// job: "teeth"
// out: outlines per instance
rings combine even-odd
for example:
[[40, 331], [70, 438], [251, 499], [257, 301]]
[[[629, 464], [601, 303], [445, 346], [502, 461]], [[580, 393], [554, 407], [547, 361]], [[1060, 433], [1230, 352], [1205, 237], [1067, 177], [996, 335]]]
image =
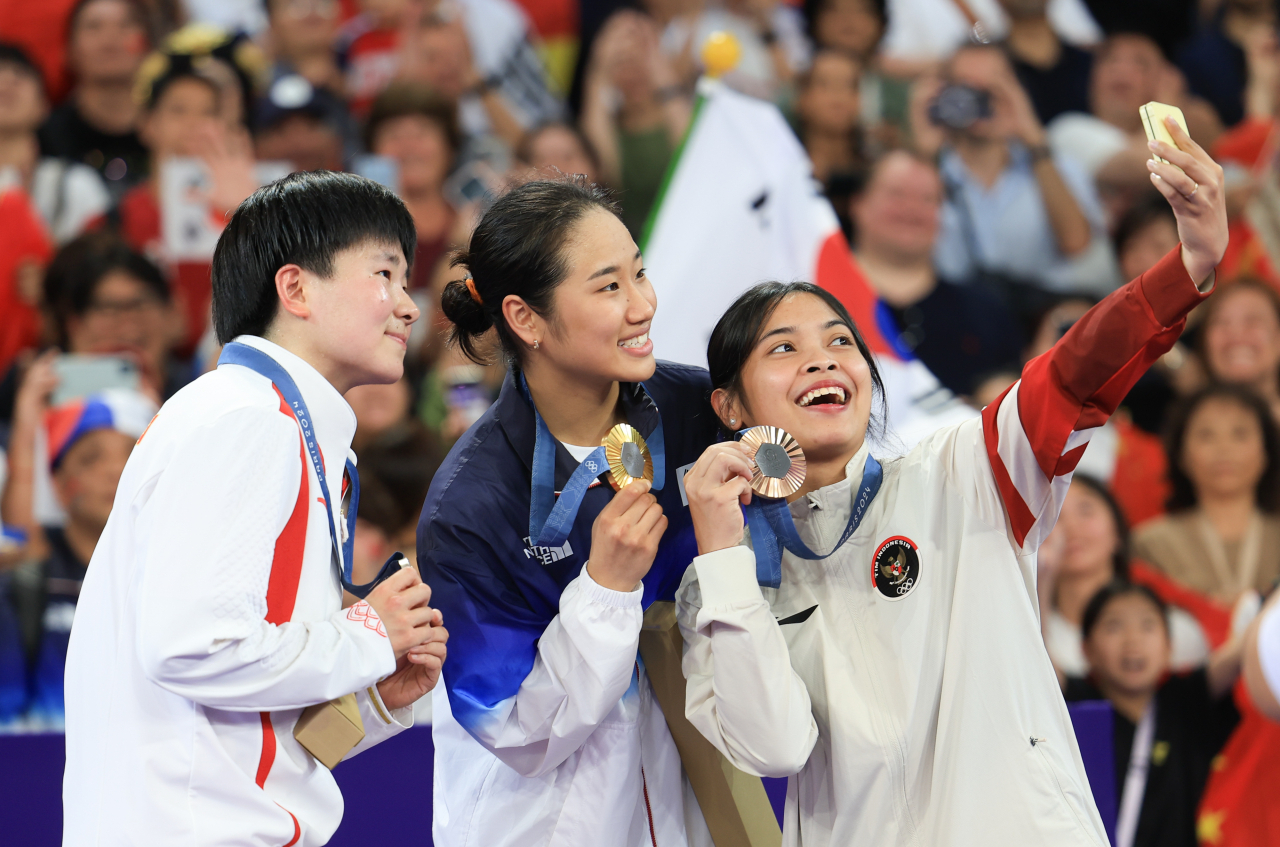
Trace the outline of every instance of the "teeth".
[[644, 345], [648, 340], [648, 334], [644, 333], [636, 337], [619, 343], [619, 347], [630, 348], [638, 348]]
[[802, 407], [810, 405], [813, 401], [820, 397], [828, 395], [834, 395], [840, 404], [844, 404], [846, 397], [844, 389], [840, 387], [834, 387], [830, 386], [815, 389], [807, 393], [800, 399], [799, 403]]

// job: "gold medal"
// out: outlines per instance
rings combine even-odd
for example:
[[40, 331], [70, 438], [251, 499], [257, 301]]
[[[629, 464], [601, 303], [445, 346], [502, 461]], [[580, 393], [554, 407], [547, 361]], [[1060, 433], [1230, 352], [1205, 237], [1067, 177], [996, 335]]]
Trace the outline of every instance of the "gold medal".
[[609, 480], [615, 490], [619, 490], [634, 480], [640, 479], [653, 481], [653, 462], [648, 446], [639, 431], [627, 424], [623, 423], [614, 426], [602, 441], [609, 468]]
[[757, 426], [745, 430], [739, 442], [748, 449], [755, 466], [750, 484], [753, 490], [761, 496], [773, 499], [787, 498], [802, 488], [806, 474], [806, 461], [802, 450], [794, 438], [784, 430], [770, 426]]

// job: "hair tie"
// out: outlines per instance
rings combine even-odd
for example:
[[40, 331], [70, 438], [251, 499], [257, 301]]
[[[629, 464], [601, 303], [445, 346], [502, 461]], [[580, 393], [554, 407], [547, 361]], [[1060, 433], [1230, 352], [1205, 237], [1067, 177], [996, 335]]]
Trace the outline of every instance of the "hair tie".
[[472, 299], [479, 305], [483, 305], [483, 301], [476, 289], [473, 278], [469, 276], [464, 281]]

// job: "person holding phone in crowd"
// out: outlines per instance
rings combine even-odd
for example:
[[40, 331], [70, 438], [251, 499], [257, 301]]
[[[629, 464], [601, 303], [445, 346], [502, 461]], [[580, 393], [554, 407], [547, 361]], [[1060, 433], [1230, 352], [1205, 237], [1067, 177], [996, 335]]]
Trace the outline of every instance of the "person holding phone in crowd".
[[[219, 366], [167, 401], [142, 434], [124, 467], [110, 516], [86, 571], [66, 658], [66, 767], [64, 781], [64, 844], [323, 844], [342, 817], [342, 799], [329, 769], [335, 745], [351, 756], [412, 724], [412, 704], [437, 683], [448, 636], [416, 570], [405, 566], [375, 585], [352, 584], [352, 550], [359, 486], [349, 447], [357, 421], [341, 395], [356, 385], [400, 380], [409, 332], [419, 313], [405, 291], [415, 242], [413, 218], [388, 189], [359, 177], [329, 172], [297, 173], [260, 189], [239, 207], [222, 233], [213, 262], [214, 320], [223, 351]], [[309, 737], [299, 719], [307, 707], [330, 709], [335, 698], [347, 698], [363, 727], [363, 741]], [[343, 609], [343, 588], [366, 598]]]
[[[1052, 664], [1041, 643], [1035, 580], [1037, 548], [1054, 523], [1084, 447], [1141, 374], [1177, 340], [1188, 312], [1207, 297], [1228, 241], [1222, 169], [1173, 122], [1168, 123], [1177, 146], [1153, 143], [1152, 180], [1176, 212], [1181, 244], [1152, 268], [1093, 308], [977, 418], [936, 432], [906, 456], [881, 466], [872, 453], [879, 376], [849, 312], [827, 292], [806, 283], [765, 283], [747, 291], [721, 318], [708, 344], [714, 407], [728, 433], [765, 425], [784, 428], [803, 451], [808, 472], [785, 499], [762, 500], [752, 487], [754, 464], [747, 446], [732, 441], [709, 448], [685, 478], [699, 552], [678, 595], [689, 720], [737, 767], [760, 776], [790, 776], [784, 824], [785, 845], [998, 844], [1107, 845]], [[750, 519], [750, 547], [744, 546], [744, 504]]]
[[[657, 361], [649, 332], [658, 304], [635, 243], [606, 194], [578, 179], [530, 181], [495, 200], [455, 264], [467, 273], [444, 288], [442, 305], [462, 352], [485, 361], [492, 330], [510, 369], [495, 404], [461, 437], [434, 478], [418, 527], [418, 561], [454, 636], [444, 686], [433, 699], [435, 762], [433, 838], [437, 846], [542, 844], [635, 847], [709, 842], [709, 834], [637, 651], [644, 609], [655, 600], [670, 600], [695, 549], [689, 510], [682, 505], [676, 474], [716, 439], [707, 374], [698, 368]], [[611, 476], [599, 447], [622, 423], [634, 428], [649, 446], [653, 479], [638, 478], [616, 491], [599, 475]]]

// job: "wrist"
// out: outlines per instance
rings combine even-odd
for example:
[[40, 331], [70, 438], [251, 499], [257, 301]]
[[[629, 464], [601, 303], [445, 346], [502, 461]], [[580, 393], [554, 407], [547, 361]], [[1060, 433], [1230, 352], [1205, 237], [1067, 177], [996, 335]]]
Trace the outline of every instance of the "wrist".
[[600, 588], [623, 595], [629, 595], [634, 592], [640, 583], [640, 579], [624, 574], [614, 574], [599, 566], [595, 566], [590, 559], [584, 567], [585, 572], [590, 581]]
[[1030, 162], [1034, 166], [1046, 161], [1051, 161], [1053, 156], [1050, 146], [1046, 143], [1042, 142], [1038, 144], [1028, 144], [1027, 149]]

